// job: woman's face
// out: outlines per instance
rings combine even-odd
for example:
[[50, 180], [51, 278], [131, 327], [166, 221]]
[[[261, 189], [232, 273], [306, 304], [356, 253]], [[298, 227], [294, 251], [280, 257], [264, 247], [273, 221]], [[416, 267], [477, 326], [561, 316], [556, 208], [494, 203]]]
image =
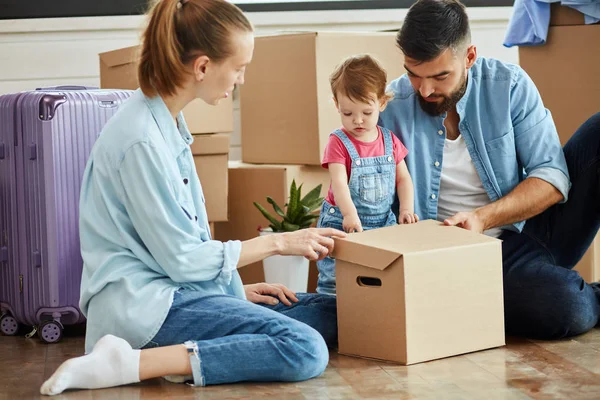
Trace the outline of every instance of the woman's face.
[[240, 85], [244, 83], [244, 76], [247, 65], [251, 62], [254, 48], [254, 34], [250, 32], [237, 31], [232, 33], [231, 42], [233, 55], [218, 63], [208, 61], [206, 65], [204, 75], [198, 86], [198, 97], [202, 98], [207, 104], [217, 105], [221, 100], [231, 96], [236, 85]]

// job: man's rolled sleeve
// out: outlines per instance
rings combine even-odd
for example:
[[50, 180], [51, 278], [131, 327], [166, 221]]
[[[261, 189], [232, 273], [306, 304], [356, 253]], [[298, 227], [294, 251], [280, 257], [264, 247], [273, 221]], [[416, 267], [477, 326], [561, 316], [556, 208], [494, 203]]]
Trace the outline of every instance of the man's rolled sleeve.
[[511, 113], [516, 149], [519, 160], [525, 171], [527, 177], [533, 177], [541, 179], [553, 185], [563, 196], [562, 202], [566, 202], [571, 185], [567, 166], [564, 154], [551, 113], [544, 106], [540, 95], [532, 80], [521, 68], [517, 68], [511, 92]]

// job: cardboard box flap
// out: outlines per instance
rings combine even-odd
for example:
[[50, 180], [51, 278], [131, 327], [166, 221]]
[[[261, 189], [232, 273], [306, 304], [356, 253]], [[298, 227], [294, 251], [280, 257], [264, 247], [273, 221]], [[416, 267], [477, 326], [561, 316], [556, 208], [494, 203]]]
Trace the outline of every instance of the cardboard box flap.
[[380, 270], [384, 270], [401, 256], [401, 253], [378, 248], [376, 249], [368, 245], [355, 242], [345, 239], [336, 240], [333, 256], [334, 258]]
[[225, 154], [229, 152], [229, 147], [230, 139], [229, 134], [207, 134], [203, 135], [193, 135], [194, 140], [190, 146], [193, 155]]
[[346, 261], [363, 265], [382, 270], [398, 258], [403, 255], [433, 251], [454, 247], [463, 247], [484, 244], [499, 240], [460, 228], [444, 226], [440, 221], [426, 220], [416, 224], [404, 225], [398, 225], [352, 234], [345, 239], [337, 239], [334, 251], [334, 257]]
[[136, 63], [138, 59], [138, 52], [139, 46], [133, 46], [98, 54], [101, 60], [107, 65], [111, 67], [132, 63]]

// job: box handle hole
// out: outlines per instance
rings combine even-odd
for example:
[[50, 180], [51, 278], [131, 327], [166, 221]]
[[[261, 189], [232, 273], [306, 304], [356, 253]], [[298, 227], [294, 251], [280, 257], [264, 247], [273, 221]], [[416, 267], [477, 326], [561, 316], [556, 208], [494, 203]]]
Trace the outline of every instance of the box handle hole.
[[357, 282], [359, 286], [368, 287], [381, 287], [382, 283], [381, 279], [377, 278], [360, 276], [358, 277], [357, 278]]

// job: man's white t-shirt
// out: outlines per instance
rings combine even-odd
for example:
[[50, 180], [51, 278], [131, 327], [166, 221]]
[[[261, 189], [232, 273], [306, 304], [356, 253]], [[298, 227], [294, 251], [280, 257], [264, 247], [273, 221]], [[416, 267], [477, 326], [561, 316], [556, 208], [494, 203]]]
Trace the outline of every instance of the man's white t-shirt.
[[[461, 134], [456, 140], [445, 140], [443, 155], [443, 162], [438, 203], [438, 220], [442, 221], [462, 211], [471, 211], [491, 203], [489, 197], [484, 188], [470, 156], [464, 139]], [[498, 237], [503, 231], [499, 228], [495, 228], [484, 232], [487, 236]]]

